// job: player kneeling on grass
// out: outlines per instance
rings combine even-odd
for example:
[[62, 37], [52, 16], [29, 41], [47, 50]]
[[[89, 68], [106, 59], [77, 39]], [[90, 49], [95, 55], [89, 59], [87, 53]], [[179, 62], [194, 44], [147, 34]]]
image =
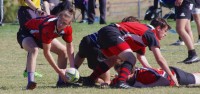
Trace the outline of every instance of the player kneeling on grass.
[[[81, 65], [83, 63], [84, 59], [87, 59], [88, 64], [87, 62], [89, 68], [93, 70], [95, 70], [95, 69], [98, 65], [102, 63], [107, 59], [102, 52], [98, 43], [97, 44], [98, 34], [96, 31], [95, 33], [88, 35], [84, 37], [83, 38], [80, 43], [79, 46], [79, 50], [76, 55], [75, 58], [75, 67], [78, 69]], [[97, 83], [101, 85], [104, 85], [105, 86], [110, 84], [110, 74], [109, 70], [99, 76], [95, 81], [95, 83]], [[122, 22], [135, 22], [135, 21], [139, 22], [139, 21], [136, 17], [130, 16], [127, 17], [122, 20]], [[143, 64], [143, 62], [141, 62], [144, 67], [152, 67], [147, 63], [148, 64]], [[79, 82], [85, 78], [86, 77], [81, 77], [81, 80], [80, 78]], [[109, 61], [112, 62], [119, 62], [117, 61]]]
[[[30, 21], [26, 22], [25, 27], [30, 30], [25, 33], [18, 34], [17, 38], [19, 43], [23, 49], [24, 48], [28, 53], [29, 57], [27, 61], [28, 80], [28, 84], [26, 88], [31, 90], [35, 88], [36, 84], [34, 80], [34, 75], [36, 64], [36, 60], [38, 53], [38, 49], [41, 48], [43, 49], [43, 53], [46, 59], [53, 68], [59, 75], [59, 80], [58, 78], [57, 86], [61, 86], [66, 84], [65, 70], [67, 66], [67, 59], [69, 59], [70, 65], [72, 68], [74, 64], [74, 51], [72, 43], [72, 29], [71, 24], [73, 16], [73, 10], [64, 10], [57, 16], [59, 17], [51, 16], [41, 17], [29, 20]], [[55, 38], [62, 36], [63, 40], [66, 42], [66, 46], [65, 46]], [[56, 65], [56, 61], [54, 60], [52, 55], [51, 52], [52, 52], [58, 55], [58, 57], [57, 61], [58, 65]]]
[[[132, 72], [129, 76], [127, 82], [130, 86], [135, 87], [144, 88], [142, 87], [147, 87], [164, 86], [174, 86], [175, 84], [169, 76], [165, 71], [161, 69], [151, 68], [136, 68], [134, 72], [133, 70]], [[182, 70], [178, 68], [170, 66], [170, 69], [173, 74], [177, 79], [179, 84], [182, 85], [189, 85], [187, 86], [194, 85], [200, 85], [200, 73], [189, 73]], [[116, 63], [115, 67], [114, 67], [116, 72], [119, 73], [120, 67], [123, 65], [117, 64]], [[118, 77], [117, 76], [112, 80], [111, 85], [112, 86], [116, 84], [116, 81]]]
[[177, 86], [179, 85], [176, 78], [175, 78], [170, 70], [166, 60], [165, 59], [162, 55], [160, 49], [160, 40], [164, 38], [165, 37], [167, 32], [170, 28], [170, 27], [165, 20], [161, 18], [158, 18], [151, 21], [151, 25], [144, 24], [137, 22], [123, 22], [106, 26], [102, 28], [98, 31], [98, 35], [97, 42], [99, 45], [102, 52], [108, 59], [107, 59], [102, 63], [101, 63], [94, 69], [93, 73], [89, 76], [87, 80], [85, 80], [83, 85], [89, 85], [93, 84], [96, 79], [102, 74], [104, 73], [117, 63], [111, 61], [117, 61], [117, 59], [122, 60], [124, 64], [123, 65], [120, 70], [119, 76], [117, 80], [117, 84], [114, 86], [117, 88], [130, 88], [130, 87], [126, 82], [128, 76], [134, 68], [136, 62], [136, 58], [133, 52], [137, 52], [136, 53], [137, 58], [141, 63], [146, 64], [148, 63], [146, 57], [145, 58], [146, 47], [148, 46], [149, 48], [152, 52], [157, 62], [163, 70], [167, 71], [166, 72], [175, 83]]

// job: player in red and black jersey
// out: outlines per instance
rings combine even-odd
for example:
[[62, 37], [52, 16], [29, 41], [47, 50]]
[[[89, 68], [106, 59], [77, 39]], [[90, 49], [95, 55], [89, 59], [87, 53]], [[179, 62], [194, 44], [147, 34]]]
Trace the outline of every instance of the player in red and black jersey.
[[[145, 49], [148, 45], [149, 48], [153, 53], [157, 62], [163, 70], [165, 70], [167, 73], [176, 84], [178, 87], [178, 83], [177, 80], [172, 74], [165, 59], [162, 55], [159, 48], [160, 48], [159, 42], [162, 38], [166, 36], [166, 33], [170, 27], [164, 19], [158, 18], [151, 21], [151, 25], [148, 25], [137, 22], [122, 22], [117, 24], [105, 26], [98, 31], [98, 37], [97, 41], [99, 45], [101, 50], [103, 53], [108, 59], [104, 61], [104, 63], [99, 64], [95, 69], [94, 71], [88, 78], [90, 82], [88, 83], [90, 84], [100, 75], [110, 69], [110, 68], [116, 63], [111, 61], [115, 61], [118, 59], [122, 60], [123, 64], [119, 75], [117, 83], [115, 87], [120, 88], [127, 88], [131, 87], [126, 83], [127, 78], [130, 73], [130, 72], [134, 67], [136, 62], [136, 58], [133, 53], [133, 52], [137, 52], [137, 57], [139, 61], [145, 63], [143, 64], [148, 63], [145, 56]], [[85, 80], [85, 85], [87, 85], [88, 80]]]
[[[147, 87], [164, 86], [174, 86], [175, 84], [169, 76], [164, 70], [157, 68], [147, 68], [141, 67], [143, 68], [136, 68], [134, 72], [131, 73], [131, 75], [129, 75], [127, 82], [130, 86], [135, 87], [144, 88], [142, 87]], [[170, 66], [170, 70], [171, 70], [173, 75], [177, 78], [179, 84], [182, 85], [189, 85], [187, 86], [194, 85], [200, 85], [200, 73], [198, 72], [194, 73], [190, 73], [186, 72], [185, 71], [175, 67]], [[121, 66], [120, 64], [116, 64], [115, 67], [114, 66], [116, 72], [119, 73], [120, 68]], [[111, 86], [115, 85], [117, 80], [117, 74], [116, 76], [112, 81]]]
[[[84, 59], [87, 59], [87, 63], [89, 68], [93, 70], [101, 63], [108, 58], [105, 57], [100, 49], [100, 47], [98, 43], [97, 44], [98, 34], [96, 31], [95, 33], [87, 35], [88, 36], [83, 37], [79, 45], [79, 50], [76, 55], [75, 58], [75, 67], [78, 69], [81, 65], [83, 63]], [[109, 70], [107, 71], [97, 78], [95, 82], [103, 85], [109, 85], [110, 83], [110, 72]], [[122, 22], [129, 22], [127, 21], [131, 22], [138, 21], [139, 23], [139, 21], [136, 17], [130, 16], [127, 17], [122, 20]], [[151, 66], [147, 64], [143, 64], [145, 68], [146, 67], [151, 67]], [[84, 80], [84, 77], [80, 77], [83, 78]], [[81, 81], [80, 79], [79, 81]]]
[[[65, 84], [64, 82], [66, 82], [65, 71], [67, 64], [67, 59], [69, 59], [70, 65], [72, 67], [74, 67], [74, 50], [72, 42], [72, 29], [71, 24], [73, 16], [73, 10], [64, 10], [57, 16], [59, 17], [49, 16], [41, 17], [33, 19], [30, 20], [25, 23], [25, 27], [30, 30], [28, 32], [18, 34], [17, 38], [19, 43], [23, 49], [25, 49], [28, 53], [29, 57], [27, 61], [27, 70], [29, 75], [28, 78], [28, 82], [34, 82], [34, 73], [36, 64], [36, 60], [38, 53], [38, 49], [41, 48], [43, 49], [43, 53], [45, 57], [49, 63], [59, 75], [59, 79], [57, 83], [57, 87], [58, 86]], [[52, 58], [51, 52], [52, 52], [58, 55], [58, 60], [57, 58], [58, 65], [56, 65], [56, 61]], [[55, 38], [62, 37], [65, 42], [66, 42], [66, 46], [65, 46]]]

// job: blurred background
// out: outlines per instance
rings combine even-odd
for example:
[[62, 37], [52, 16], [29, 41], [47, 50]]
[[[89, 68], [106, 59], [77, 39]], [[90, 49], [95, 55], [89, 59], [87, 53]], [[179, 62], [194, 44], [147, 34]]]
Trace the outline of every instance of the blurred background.
[[[145, 15], [145, 14], [149, 8], [149, 7], [153, 5], [154, 0], [107, 0], [107, 21], [111, 21], [118, 20], [131, 15], [137, 17], [141, 20], [143, 20]], [[17, 22], [17, 17], [18, 1], [16, 0], [4, 0], [4, 17], [3, 22], [6, 23], [13, 23]], [[76, 11], [75, 18], [77, 20], [81, 19], [81, 16], [80, 9], [75, 8]], [[170, 12], [170, 9], [165, 7], [162, 7], [162, 15], [164, 15]], [[97, 18], [99, 16], [98, 1], [98, 0], [97, 1], [97, 8], [94, 10], [96, 10], [96, 14]], [[68, 0], [72, 2], [74, 1], [72, 0]]]

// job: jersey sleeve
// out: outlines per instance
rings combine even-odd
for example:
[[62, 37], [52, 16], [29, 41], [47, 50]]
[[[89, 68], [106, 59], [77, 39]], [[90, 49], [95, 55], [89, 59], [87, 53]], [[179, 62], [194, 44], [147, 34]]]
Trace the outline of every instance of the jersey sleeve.
[[154, 46], [156, 46], [156, 47], [160, 48], [160, 45], [158, 40], [155, 35], [155, 34], [150, 31], [148, 31], [144, 34], [144, 38], [145, 38], [149, 48], [151, 50], [150, 48]]
[[68, 43], [71, 43], [73, 39], [72, 36], [72, 28], [73, 27], [69, 26], [65, 28], [64, 31], [65, 33], [62, 38], [63, 38], [64, 41]]

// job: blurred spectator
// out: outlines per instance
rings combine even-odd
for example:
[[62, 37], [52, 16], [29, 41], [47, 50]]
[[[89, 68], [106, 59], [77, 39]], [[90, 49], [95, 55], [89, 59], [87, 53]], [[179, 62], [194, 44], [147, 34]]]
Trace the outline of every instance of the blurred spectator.
[[44, 12], [45, 10], [47, 14], [50, 15], [51, 14], [51, 10], [56, 6], [59, 4], [60, 0], [43, 0], [43, 4]]
[[200, 45], [200, 0], [195, 0], [196, 2], [195, 8], [194, 8], [192, 12], [194, 20], [195, 20], [197, 28], [198, 34], [198, 39], [196, 43], [194, 44], [196, 45]]
[[[96, 3], [95, 5], [96, 1], [97, 0], [89, 0], [88, 3], [88, 24], [93, 24], [95, 20], [95, 11]], [[99, 0], [99, 4], [100, 18], [100, 22], [98, 23], [102, 24], [106, 24], [106, 0]]]
[[199, 58], [194, 47], [194, 40], [192, 32], [191, 27], [190, 21], [193, 7], [193, 5], [196, 5], [196, 3], [192, 2], [194, 0], [176, 0], [175, 3], [175, 7], [176, 23], [176, 30], [179, 35], [184, 42], [187, 48], [188, 52], [188, 57], [184, 60], [182, 61], [186, 64], [190, 64], [194, 62], [198, 62], [199, 60]]
[[81, 23], [87, 22], [87, 17], [86, 19], [88, 8], [88, 0], [74, 0], [74, 4], [76, 8], [80, 9], [81, 11], [82, 18], [80, 22]]
[[50, 15], [50, 5], [49, 0], [43, 0], [43, 10], [48, 14], [46, 15]]
[[3, 0], [0, 0], [0, 26], [3, 26], [3, 16], [4, 14], [3, 11], [4, 13], [3, 8]]
[[43, 0], [44, 2], [43, 3], [44, 7], [44, 11], [46, 11], [48, 15], [56, 15], [63, 10], [67, 9], [72, 8], [71, 2], [68, 0]]

